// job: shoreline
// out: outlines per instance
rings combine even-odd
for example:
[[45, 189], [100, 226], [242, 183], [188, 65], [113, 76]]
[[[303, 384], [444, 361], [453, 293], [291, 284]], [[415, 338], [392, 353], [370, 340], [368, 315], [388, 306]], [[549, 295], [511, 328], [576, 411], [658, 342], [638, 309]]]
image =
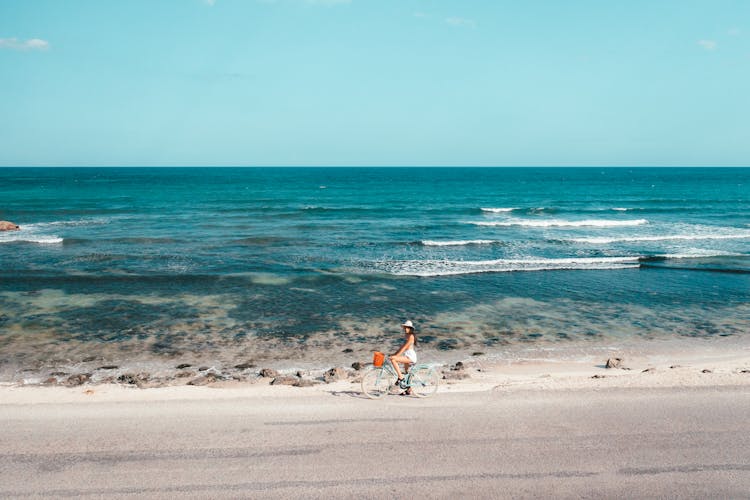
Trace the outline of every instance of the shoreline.
[[[677, 388], [735, 386], [750, 386], [750, 343], [738, 339], [717, 341], [676, 339], [669, 341], [639, 341], [597, 346], [582, 353], [579, 346], [560, 357], [559, 351], [538, 348], [525, 350], [526, 356], [509, 358], [502, 352], [465, 357], [455, 356], [453, 362], [434, 363], [443, 377], [436, 399], [443, 393], [494, 392], [513, 393], [529, 391], [573, 391], [624, 388]], [[269, 370], [270, 376], [260, 376], [256, 367], [246, 368], [247, 374], [243, 379], [212, 367], [202, 372], [190, 372], [192, 376], [173, 379], [178, 383], [166, 383], [147, 379], [139, 380], [137, 373], [127, 374], [121, 381], [84, 379], [74, 385], [0, 382], [0, 405], [121, 401], [211, 400], [233, 398], [289, 398], [328, 397], [343, 394], [358, 395], [360, 391], [359, 380], [362, 371], [338, 366], [328, 369], [299, 369]], [[274, 377], [287, 378], [296, 376], [304, 382], [297, 387], [273, 384]], [[608, 358], [622, 358], [620, 368], [604, 368]]]

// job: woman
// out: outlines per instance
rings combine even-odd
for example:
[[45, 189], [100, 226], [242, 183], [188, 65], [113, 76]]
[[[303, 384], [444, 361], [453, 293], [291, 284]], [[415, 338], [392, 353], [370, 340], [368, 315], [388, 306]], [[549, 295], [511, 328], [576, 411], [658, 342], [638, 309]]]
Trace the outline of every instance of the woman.
[[[397, 374], [398, 379], [397, 383], [399, 387], [404, 388], [404, 377], [399, 367], [399, 363], [404, 363], [404, 372], [408, 372], [410, 366], [416, 363], [417, 356], [414, 348], [417, 342], [412, 321], [408, 320], [401, 325], [405, 335], [405, 339], [403, 344], [399, 350], [389, 358]], [[406, 391], [402, 394], [406, 395], [411, 394], [411, 389], [406, 387]]]

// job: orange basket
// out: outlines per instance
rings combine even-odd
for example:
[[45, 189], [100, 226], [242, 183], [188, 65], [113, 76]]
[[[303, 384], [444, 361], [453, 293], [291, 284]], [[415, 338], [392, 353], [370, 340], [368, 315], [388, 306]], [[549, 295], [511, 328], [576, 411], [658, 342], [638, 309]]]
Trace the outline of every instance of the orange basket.
[[385, 354], [381, 352], [376, 351], [373, 355], [373, 365], [376, 367], [380, 367], [383, 365], [385, 358]]

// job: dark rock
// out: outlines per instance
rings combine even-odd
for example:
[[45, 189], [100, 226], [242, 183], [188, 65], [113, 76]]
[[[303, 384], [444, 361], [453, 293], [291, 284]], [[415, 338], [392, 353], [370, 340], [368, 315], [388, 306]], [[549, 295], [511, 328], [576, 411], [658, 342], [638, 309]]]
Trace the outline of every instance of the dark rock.
[[746, 369], [745, 370], [741, 370], [740, 373], [750, 373], [750, 370]]
[[278, 376], [271, 381], [271, 385], [294, 385], [300, 380], [298, 377], [288, 376]]
[[[445, 339], [438, 342], [437, 348], [442, 351], [451, 350], [458, 348], [458, 340], [453, 338], [449, 339]], [[420, 342], [424, 342], [424, 338], [420, 336]]]
[[14, 223], [7, 221], [0, 221], [0, 231], [8, 231], [19, 230], [20, 228], [19, 226]]
[[601, 379], [605, 378], [605, 375], [596, 374], [591, 377], [593, 379]]
[[100, 370], [110, 370], [117, 369], [120, 367], [116, 365], [105, 365], [98, 368]]
[[256, 365], [250, 362], [245, 362], [247, 363], [242, 363], [234, 366], [234, 368], [241, 370], [245, 370], [250, 368], [254, 368], [255, 366]]
[[298, 370], [294, 375], [300, 378], [301, 378], [305, 376], [305, 374], [302, 370]]
[[55, 371], [57, 372], [53, 372], [49, 375], [54, 376], [65, 376], [69, 374], [65, 372]]
[[443, 371], [443, 379], [448, 380], [458, 380], [467, 379], [471, 376], [466, 372], [462, 370], [455, 370], [451, 369], [450, 371]]
[[650, 368], [649, 368], [642, 370], [642, 373], [655, 373], [656, 371], [656, 369], [652, 367]]
[[711, 373], [713, 373], [713, 371], [709, 369], [704, 369], [703, 368], [702, 373], [706, 374]]
[[292, 385], [295, 387], [310, 387], [316, 384], [314, 381], [309, 379], [299, 379]]
[[98, 358], [95, 356], [90, 356], [85, 358], [81, 361], [86, 362], [91, 362], [96, 360]]
[[484, 352], [478, 351], [477, 352], [473, 352], [472, 355], [473, 356], [480, 356], [485, 354]]
[[345, 369], [340, 367], [334, 367], [325, 372], [323, 376], [323, 380], [327, 383], [329, 383], [348, 378], [348, 375]]
[[351, 364], [351, 366], [353, 369], [358, 371], [362, 369], [364, 365], [364, 363], [360, 362], [355, 362]]
[[81, 374], [71, 375], [63, 384], [70, 387], [81, 385], [90, 381], [91, 375], [90, 373], [85, 373]]
[[341, 352], [346, 353], [352, 353], [353, 351], [354, 350], [350, 348], [346, 348]]
[[259, 374], [261, 377], [268, 378], [275, 378], [280, 376], [279, 372], [273, 369], [269, 368], [265, 368], [260, 370]]
[[190, 364], [184, 363], [176, 366], [177, 369], [182, 369], [187, 368], [193, 366]]
[[130, 373], [121, 375], [117, 378], [117, 381], [124, 384], [141, 386], [143, 384], [148, 381], [150, 377], [148, 373], [142, 373], [134, 374]]
[[215, 382], [220, 379], [213, 373], [209, 373], [198, 377], [188, 382], [187, 385], [197, 386], [201, 386], [209, 384]]
[[606, 363], [605, 368], [609, 369], [614, 368], [622, 368], [622, 364], [624, 360], [623, 358], [609, 358]]
[[681, 368], [681, 365], [674, 365], [670, 366], [670, 370], [671, 369]]
[[209, 369], [210, 368], [206, 366], [202, 366], [197, 369], [200, 371], [205, 371]]

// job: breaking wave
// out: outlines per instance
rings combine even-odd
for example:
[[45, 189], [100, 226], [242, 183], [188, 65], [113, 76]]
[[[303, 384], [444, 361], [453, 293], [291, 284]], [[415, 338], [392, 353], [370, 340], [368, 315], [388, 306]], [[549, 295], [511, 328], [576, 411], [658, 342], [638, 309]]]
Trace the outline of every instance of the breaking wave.
[[691, 234], [671, 235], [649, 236], [610, 237], [595, 237], [573, 238], [566, 241], [589, 244], [604, 244], [626, 242], [645, 242], [670, 241], [716, 240], [750, 239], [750, 232], [746, 233], [730, 234]]
[[0, 236], [0, 244], [5, 243], [13, 243], [18, 242], [22, 243], [49, 244], [62, 244], [64, 239], [56, 236], [51, 236], [37, 235], [37, 236], [26, 234], [14, 234], [12, 235], [4, 235]]
[[553, 220], [520, 220], [498, 221], [492, 221], [484, 222], [480, 221], [470, 222], [468, 223], [480, 226], [505, 227], [517, 226], [532, 227], [539, 227], [543, 228], [548, 227], [619, 227], [636, 226], [648, 224], [648, 220], [644, 219], [622, 220], [602, 220], [598, 219], [576, 220], [577, 221], [555, 219]]
[[516, 208], [481, 208], [481, 211], [491, 213], [507, 213], [516, 210]]
[[378, 270], [394, 275], [427, 277], [482, 273], [490, 273], [520, 271], [573, 270], [595, 270], [635, 268], [639, 267], [639, 257], [629, 257], [568, 258], [550, 259], [541, 258], [535, 259], [506, 259], [474, 261], [436, 260], [416, 260], [388, 261], [375, 263], [374, 267]]
[[422, 245], [427, 246], [454, 246], [477, 245], [482, 245], [501, 244], [504, 242], [497, 240], [483, 240], [455, 240], [445, 241], [423, 240], [421, 242]]

